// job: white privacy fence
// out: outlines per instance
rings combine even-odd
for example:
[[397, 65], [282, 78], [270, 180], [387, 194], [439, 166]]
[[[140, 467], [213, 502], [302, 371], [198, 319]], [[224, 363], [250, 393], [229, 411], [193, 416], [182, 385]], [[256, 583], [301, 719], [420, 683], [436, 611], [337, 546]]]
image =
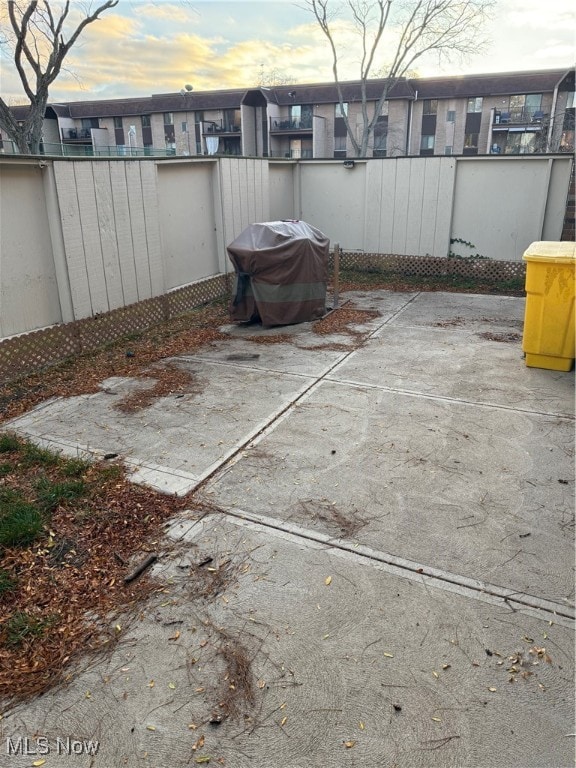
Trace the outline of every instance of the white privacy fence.
[[167, 159], [45, 159], [16, 157], [0, 159], [0, 339], [60, 323], [89, 318], [156, 297], [167, 296], [184, 287], [229, 271], [225, 247], [251, 222], [299, 217], [320, 229], [347, 251], [446, 257], [452, 248], [462, 256], [477, 254], [493, 259], [518, 261], [530, 241], [560, 239], [572, 159], [561, 155], [526, 157], [441, 157], [356, 160], [351, 168], [338, 161], [304, 161], [241, 158]]

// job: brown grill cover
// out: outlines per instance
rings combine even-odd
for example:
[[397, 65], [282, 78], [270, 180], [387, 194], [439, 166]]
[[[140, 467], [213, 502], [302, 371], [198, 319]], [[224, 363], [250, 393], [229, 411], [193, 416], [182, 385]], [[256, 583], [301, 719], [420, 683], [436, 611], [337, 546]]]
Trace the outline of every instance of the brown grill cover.
[[226, 248], [236, 271], [235, 295], [230, 304], [230, 316], [233, 321], [248, 321], [260, 318], [263, 325], [280, 325], [297, 323], [317, 319], [323, 316], [325, 312], [328, 265], [329, 240], [322, 232], [302, 221], [275, 221], [251, 224]]

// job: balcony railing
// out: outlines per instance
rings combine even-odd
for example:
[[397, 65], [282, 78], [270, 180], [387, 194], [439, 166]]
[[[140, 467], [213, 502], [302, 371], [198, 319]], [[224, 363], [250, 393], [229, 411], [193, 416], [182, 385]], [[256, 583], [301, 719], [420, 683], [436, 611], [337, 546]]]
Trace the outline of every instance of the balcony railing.
[[[83, 144], [55, 143], [41, 142], [39, 154], [48, 156], [71, 157], [145, 157], [150, 156], [163, 157], [174, 156], [176, 153], [174, 149], [166, 148], [158, 148], [150, 146], [144, 147], [134, 147], [118, 145], [100, 145], [96, 146]], [[0, 150], [1, 154], [18, 154], [17, 146], [12, 141], [3, 139]]]
[[292, 132], [297, 131], [312, 131], [312, 116], [307, 117], [291, 119], [270, 118], [270, 133], [279, 132], [284, 132], [288, 131]]
[[223, 133], [230, 134], [238, 134], [241, 130], [240, 125], [221, 121], [203, 121], [202, 126], [203, 126], [202, 130], [203, 134], [208, 135], [216, 133], [219, 134]]
[[521, 108], [513, 108], [507, 111], [501, 110], [496, 110], [494, 114], [494, 125], [504, 125], [511, 124], [515, 125], [522, 124], [542, 124], [547, 121], [549, 114], [540, 109], [532, 107], [525, 107]]
[[65, 142], [82, 141], [91, 140], [91, 128], [83, 128], [81, 129], [73, 128], [71, 129], [62, 129], [62, 140]]

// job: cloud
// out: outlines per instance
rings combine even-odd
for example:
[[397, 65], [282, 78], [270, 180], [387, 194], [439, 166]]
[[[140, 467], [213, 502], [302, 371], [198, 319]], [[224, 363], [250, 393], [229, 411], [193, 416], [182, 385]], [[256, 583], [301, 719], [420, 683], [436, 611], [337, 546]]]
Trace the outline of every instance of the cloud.
[[142, 5], [140, 3], [137, 8], [138, 14], [156, 20], [165, 20], [171, 22], [178, 22], [187, 23], [191, 21], [197, 22], [199, 14], [199, 12], [192, 8], [173, 3], [166, 3], [158, 4], [150, 2]]
[[[66, 68], [80, 79], [64, 71], [51, 88], [50, 99], [56, 101], [138, 96], [177, 91], [186, 83], [192, 83], [195, 90], [251, 87], [257, 83], [262, 73], [276, 71], [298, 83], [332, 82], [332, 57], [327, 41], [311, 15], [296, 10], [290, 2], [231, 2], [217, 1], [191, 3], [127, 0], [86, 28], [66, 61]], [[516, 70], [567, 66], [574, 55], [570, 6], [566, 0], [547, 0], [545, 13], [539, 0], [503, 0], [498, 4], [499, 13], [487, 28], [495, 40], [490, 50], [465, 62], [440, 65], [435, 57], [429, 57], [416, 64], [423, 76], [431, 75]], [[342, 79], [358, 79], [360, 47], [348, 19], [335, 20], [334, 30], [342, 50], [340, 73]], [[6, 56], [2, 61], [2, 94], [8, 98], [20, 98], [22, 91], [13, 65]], [[385, 52], [391, 50], [391, 37], [383, 40], [382, 59], [375, 62], [375, 68], [383, 67]]]
[[572, 33], [576, 19], [573, 1], [569, 0], [547, 0], [544, 6], [541, 0], [513, 0], [508, 2], [500, 4], [504, 15], [505, 23], [516, 29], [526, 27], [542, 33], [551, 30], [568, 30]]

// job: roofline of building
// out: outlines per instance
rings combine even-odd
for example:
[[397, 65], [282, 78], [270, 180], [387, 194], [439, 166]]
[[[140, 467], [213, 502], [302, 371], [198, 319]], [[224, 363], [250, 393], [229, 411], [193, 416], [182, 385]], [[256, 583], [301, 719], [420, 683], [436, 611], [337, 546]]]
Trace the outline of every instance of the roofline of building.
[[[308, 90], [316, 88], [337, 87], [334, 81], [312, 83], [300, 83], [270, 87], [266, 86], [256, 86], [251, 88], [217, 89], [197, 91], [153, 94], [146, 96], [127, 97], [112, 99], [90, 99], [81, 101], [59, 102], [49, 102], [48, 106], [72, 109], [81, 108], [118, 105], [138, 107], [133, 114], [155, 113], [154, 101], [160, 99], [182, 99], [198, 97], [238, 96], [239, 106], [247, 93], [260, 90], [268, 95], [289, 93], [291, 91]], [[558, 77], [553, 86], [557, 87], [574, 67], [558, 68], [458, 75], [408, 78], [401, 78], [393, 81], [393, 87], [403, 83], [413, 94], [405, 93], [392, 98], [413, 100], [421, 86], [432, 85], [447, 85], [452, 82], [463, 82], [482, 79], [489, 80], [543, 76]], [[362, 80], [353, 80], [339, 81], [342, 88], [361, 86]], [[372, 78], [366, 81], [368, 85], [387, 82], [388, 78]], [[29, 105], [17, 105], [22, 110]]]

